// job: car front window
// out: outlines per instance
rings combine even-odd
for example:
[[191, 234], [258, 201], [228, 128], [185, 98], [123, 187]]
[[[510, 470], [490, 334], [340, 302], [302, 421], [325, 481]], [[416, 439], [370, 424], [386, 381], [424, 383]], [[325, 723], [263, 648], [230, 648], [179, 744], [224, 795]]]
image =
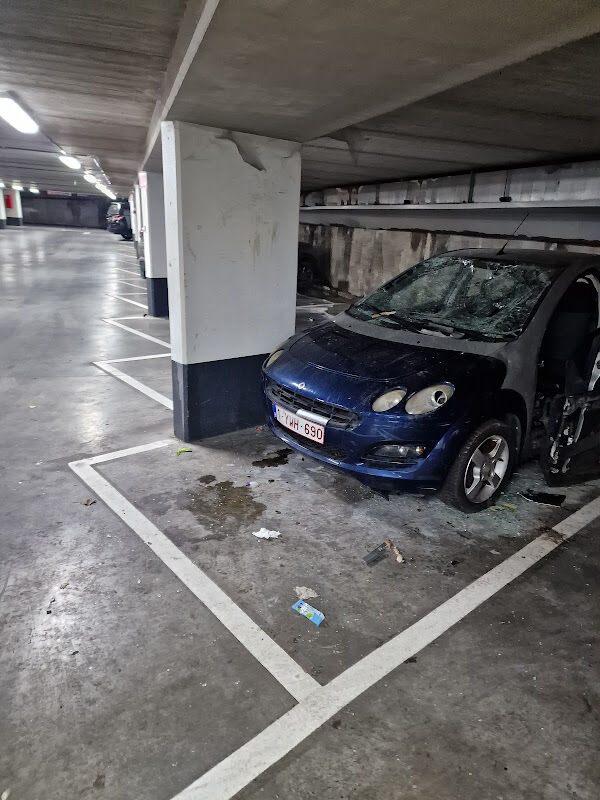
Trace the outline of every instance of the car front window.
[[418, 264], [351, 307], [348, 312], [353, 317], [386, 327], [395, 327], [474, 339], [507, 340], [518, 335], [526, 325], [537, 304], [552, 281], [552, 271], [542, 266], [524, 263], [499, 262], [492, 259], [468, 258], [445, 255], [432, 258]]

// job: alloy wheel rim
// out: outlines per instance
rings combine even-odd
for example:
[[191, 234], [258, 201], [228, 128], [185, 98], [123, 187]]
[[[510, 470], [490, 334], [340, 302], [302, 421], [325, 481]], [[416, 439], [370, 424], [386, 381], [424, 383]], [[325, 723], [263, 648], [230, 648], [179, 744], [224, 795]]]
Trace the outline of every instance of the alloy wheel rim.
[[478, 446], [473, 452], [466, 467], [464, 479], [464, 487], [466, 498], [472, 503], [476, 504], [483, 503], [490, 499], [499, 487], [507, 473], [510, 453], [508, 444], [504, 437], [496, 434], [488, 437], [482, 442]]

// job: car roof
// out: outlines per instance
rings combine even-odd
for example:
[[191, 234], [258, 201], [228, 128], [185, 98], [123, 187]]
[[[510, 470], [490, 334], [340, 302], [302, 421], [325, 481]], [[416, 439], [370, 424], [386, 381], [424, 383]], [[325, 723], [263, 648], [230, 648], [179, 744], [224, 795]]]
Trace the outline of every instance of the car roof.
[[[520, 263], [524, 265], [539, 266], [561, 269], [577, 264], [600, 267], [600, 255], [594, 254], [563, 251], [551, 251], [531, 248], [507, 249], [498, 256], [498, 250], [486, 248], [473, 248], [469, 249], [449, 251], [445, 254], [465, 258], [474, 258], [489, 259], [497, 262]], [[436, 255], [444, 255], [440, 253]]]

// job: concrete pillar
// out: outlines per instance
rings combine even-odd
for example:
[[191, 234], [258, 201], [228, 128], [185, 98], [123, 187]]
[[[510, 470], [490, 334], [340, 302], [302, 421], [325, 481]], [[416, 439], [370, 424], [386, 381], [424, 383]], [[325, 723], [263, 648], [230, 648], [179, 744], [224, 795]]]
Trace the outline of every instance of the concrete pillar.
[[162, 133], [167, 265], [169, 294], [175, 434], [181, 439], [190, 441], [261, 423], [265, 416], [259, 369], [267, 354], [294, 332], [300, 185], [300, 155], [297, 143], [178, 122], [163, 122]]
[[23, 225], [23, 217], [20, 191], [12, 189], [5, 195], [6, 224], [19, 226]]
[[4, 195], [3, 191], [0, 191], [0, 229], [5, 228], [6, 226], [6, 213]]
[[135, 205], [137, 214], [138, 237], [137, 242], [137, 254], [139, 262], [140, 272], [141, 276], [145, 278], [144, 243], [143, 239], [144, 223], [140, 187], [137, 183], [134, 188]]
[[137, 256], [138, 252], [137, 241], [138, 236], [137, 225], [137, 213], [135, 205], [135, 195], [133, 191], [129, 194], [128, 198], [130, 213], [131, 226], [134, 248]]
[[164, 317], [169, 315], [167, 281], [167, 268], [165, 235], [163, 177], [162, 173], [154, 172], [145, 172], [139, 174], [142, 214], [144, 221], [144, 248], [145, 270], [147, 282], [148, 312], [149, 316]]

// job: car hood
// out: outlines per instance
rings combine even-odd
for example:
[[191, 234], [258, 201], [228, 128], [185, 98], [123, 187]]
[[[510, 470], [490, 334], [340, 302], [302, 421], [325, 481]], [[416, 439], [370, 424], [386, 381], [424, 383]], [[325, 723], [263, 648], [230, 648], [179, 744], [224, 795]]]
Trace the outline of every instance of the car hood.
[[460, 352], [389, 341], [363, 335], [343, 328], [333, 322], [310, 330], [290, 346], [289, 352], [292, 357], [307, 364], [336, 373], [354, 377], [378, 380], [399, 380], [418, 374], [435, 376], [434, 380], [442, 380], [444, 376], [463, 372], [474, 366], [474, 362], [488, 358]]

